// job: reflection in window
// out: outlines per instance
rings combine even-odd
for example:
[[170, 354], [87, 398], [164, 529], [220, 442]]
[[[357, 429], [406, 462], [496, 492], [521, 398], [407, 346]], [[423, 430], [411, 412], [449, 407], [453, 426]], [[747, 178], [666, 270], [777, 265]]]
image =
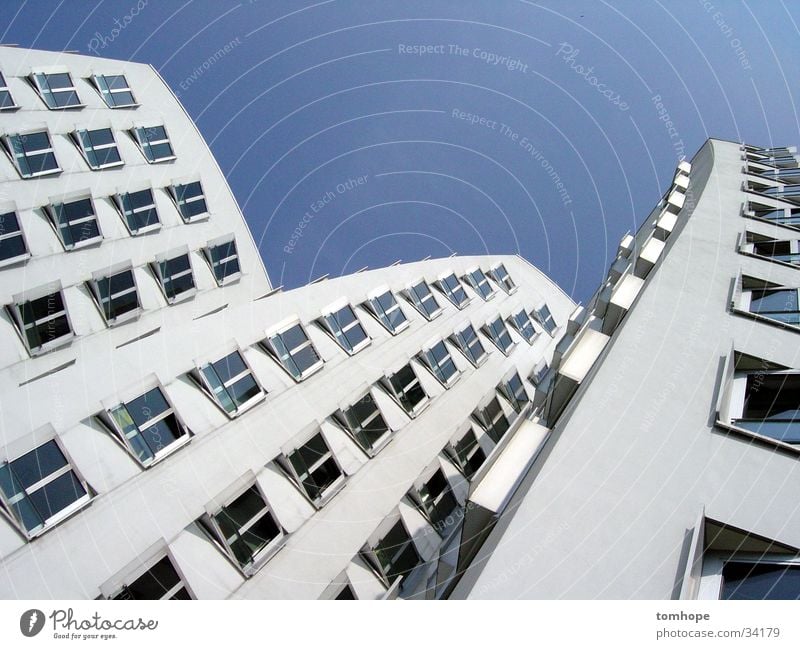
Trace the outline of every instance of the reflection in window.
[[287, 328], [268, 336], [265, 342], [267, 349], [296, 380], [302, 380], [322, 367], [323, 361], [301, 324], [295, 323]]
[[200, 375], [204, 385], [219, 406], [230, 416], [234, 416], [251, 406], [259, 400], [263, 392], [239, 350], [234, 352], [217, 361], [205, 365], [200, 368]]

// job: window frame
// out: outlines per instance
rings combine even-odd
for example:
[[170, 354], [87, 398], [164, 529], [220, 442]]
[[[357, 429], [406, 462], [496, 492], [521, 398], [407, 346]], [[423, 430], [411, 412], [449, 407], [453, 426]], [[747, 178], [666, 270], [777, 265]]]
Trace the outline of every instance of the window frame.
[[[89, 128], [76, 129], [69, 134], [72, 141], [78, 149], [90, 169], [94, 171], [119, 167], [123, 166], [125, 162], [121, 154], [112, 126], [104, 126], [102, 127], [89, 129]], [[104, 150], [114, 148], [119, 158], [118, 161], [94, 165], [90, 159], [90, 151]], [[92, 133], [98, 131], [108, 131], [111, 135], [112, 142], [96, 146], [92, 144], [88, 149], [84, 140], [84, 135], [90, 138]]]
[[[471, 303], [472, 299], [465, 290], [461, 281], [454, 271], [451, 271], [441, 274], [434, 283], [440, 292], [459, 310], [463, 309]], [[454, 293], [456, 290], [460, 290], [464, 297], [463, 301], [457, 302]], [[452, 278], [455, 282], [457, 287], [453, 288], [446, 281]]]
[[[202, 526], [208, 533], [211, 539], [241, 574], [248, 578], [257, 573], [277, 552], [285, 544], [288, 535], [275, 512], [256, 476], [249, 472], [247, 477], [238, 481], [222, 495], [207, 505], [205, 513], [201, 517]], [[237, 559], [232, 548], [229, 543], [230, 539], [225, 537], [217, 518], [225, 509], [230, 507], [253, 488], [264, 504], [263, 508], [245, 524], [236, 530], [239, 536], [255, 525], [266, 515], [270, 516], [275, 526], [278, 530], [278, 534], [255, 553], [251, 555], [250, 561], [244, 565]]]
[[[110, 109], [129, 108], [135, 108], [140, 105], [137, 101], [126, 75], [123, 72], [118, 74], [93, 74], [90, 78], [92, 84], [95, 88], [104, 102], [106, 107]], [[108, 99], [113, 97], [114, 93], [122, 93], [125, 92], [130, 93], [133, 102], [125, 104], [110, 103]], [[121, 77], [125, 80], [126, 88], [116, 88], [112, 89], [109, 84], [105, 81], [106, 77]], [[105, 90], [100, 82], [101, 78], [106, 87]]]
[[[800, 329], [800, 287], [781, 285], [759, 278], [740, 274], [735, 281], [735, 293], [732, 302], [732, 311], [757, 320], [778, 326], [796, 330]], [[770, 292], [795, 292], [795, 301], [798, 310], [770, 311], [759, 312], [751, 310], [753, 305], [753, 295], [755, 291]], [[788, 320], [783, 320], [772, 316], [783, 313], [796, 315], [797, 322], [792, 322]]]
[[[409, 497], [424, 518], [443, 539], [449, 536], [448, 532], [458, 526], [456, 523], [463, 518], [453, 515], [461, 506], [456, 496], [451, 483], [437, 458], [414, 482], [409, 492]], [[436, 496], [430, 497], [430, 490], [428, 486], [438, 474], [444, 482], [444, 487]], [[439, 519], [433, 515], [438, 512], [438, 507], [449, 498], [454, 506]], [[454, 520], [449, 526], [446, 522], [451, 515]]]
[[[170, 196], [182, 221], [187, 224], [208, 219], [211, 215], [207, 196], [201, 180], [195, 176], [190, 179], [172, 180], [167, 188]], [[202, 200], [205, 206], [205, 211], [189, 216], [184, 215], [182, 208], [183, 205], [201, 201]], [[193, 196], [188, 199], [181, 199], [178, 188], [188, 187], [196, 184], [200, 186], [200, 194]]]
[[488, 274], [493, 281], [509, 295], [515, 293], [519, 288], [513, 280], [507, 270], [504, 263], [500, 262], [489, 269]]
[[[129, 132], [144, 158], [148, 164], [157, 164], [174, 161], [177, 157], [173, 144], [165, 125], [163, 123], [147, 126], [137, 125], [132, 127]], [[152, 146], [168, 143], [171, 154], [157, 158], [148, 156], [147, 150], [152, 151]], [[160, 128], [164, 130], [164, 139], [143, 140], [142, 135], [151, 129]]]
[[[456, 328], [450, 338], [453, 343], [461, 352], [464, 356], [476, 369], [488, 360], [489, 350], [480, 338], [478, 331], [472, 322], [469, 321]], [[466, 340], [463, 335], [466, 330], [470, 330], [474, 335], [474, 339], [483, 351], [482, 355], [476, 359], [473, 357], [470, 344]]]
[[[531, 402], [530, 396], [518, 371], [514, 369], [505, 375], [500, 383], [497, 387], [497, 391], [505, 398], [517, 414], [521, 415]], [[516, 389], [512, 388], [511, 383], [516, 380], [519, 383]], [[524, 396], [524, 400], [520, 398], [520, 391]]]
[[[421, 277], [407, 285], [403, 292], [406, 298], [412, 305], [426, 320], [431, 321], [440, 315], [444, 309], [439, 303], [425, 278]], [[431, 300], [436, 307], [430, 314], [423, 305], [427, 300]], [[424, 285], [427, 291], [427, 296], [420, 298], [416, 290], [420, 285]]]
[[[2, 136], [3, 148], [20, 177], [25, 180], [59, 174], [63, 171], [59, 163], [55, 153], [53, 139], [48, 129], [44, 128], [43, 130], [35, 129], [29, 129], [14, 133], [9, 133]], [[41, 171], [24, 173], [22, 167], [19, 162], [19, 159], [25, 159], [28, 167], [27, 162], [29, 156], [38, 155], [45, 155], [50, 154], [56, 167]], [[15, 139], [38, 134], [44, 134], [47, 139], [48, 146], [42, 149], [24, 150], [22, 154], [17, 153], [14, 145]], [[20, 147], [24, 146], [20, 140]]]
[[[334, 420], [368, 457], [373, 457], [383, 449], [393, 437], [395, 431], [389, 425], [371, 388], [369, 388], [356, 399], [340, 406], [333, 416]], [[370, 445], [360, 436], [365, 427], [378, 418], [382, 420], [386, 430]], [[364, 420], [358, 420], [351, 412], [356, 405], [368, 396], [375, 410]], [[354, 425], [353, 421], [357, 422], [357, 426]]]
[[[470, 421], [465, 421], [459, 428], [455, 435], [451, 437], [445, 450], [447, 454], [455, 465], [468, 481], [472, 481], [484, 465], [489, 455], [481, 446], [479, 436], [475, 433], [474, 424]], [[474, 443], [469, 445], [465, 452], [461, 452], [462, 443], [468, 436], [472, 436]], [[483, 458], [474, 469], [471, 466], [474, 456], [481, 454]]]
[[[442, 386], [448, 389], [460, 379], [462, 373], [453, 359], [451, 351], [447, 345], [446, 339], [442, 338], [443, 339], [433, 340], [426, 344], [418, 355], [423, 364]], [[440, 376], [440, 372], [442, 365], [446, 363], [448, 359], [452, 365], [454, 370], [452, 374], [448, 377]], [[441, 360], [435, 356], [434, 349], [440, 346], [443, 347], [446, 354]]]
[[[18, 211], [14, 204], [0, 204], [0, 242], [20, 237], [24, 251], [22, 254], [4, 259], [0, 259], [0, 268], [17, 264], [27, 260], [31, 257], [30, 249], [21, 222]], [[17, 231], [6, 231], [5, 218], [12, 215], [16, 223]]]
[[[97, 244], [104, 238], [96, 208], [94, 197], [85, 193], [55, 198], [51, 198], [44, 209], [55, 232], [66, 252]], [[66, 225], [61, 224], [59, 218], [59, 208], [63, 209], [68, 205], [83, 202], [88, 200], [92, 211], [91, 215], [81, 217], [72, 221], [66, 221]], [[78, 240], [71, 243], [67, 243], [61, 230], [68, 230], [72, 238], [72, 227], [94, 222], [98, 233], [91, 238]]]
[[[341, 298], [323, 309], [321, 317], [317, 321], [322, 327], [328, 335], [332, 337], [339, 347], [345, 351], [349, 356], [353, 356], [371, 344], [372, 340], [359, 318], [354, 306], [345, 298]], [[352, 345], [347, 337], [347, 332], [356, 328], [360, 328], [365, 337], [354, 346]], [[353, 317], [352, 321], [343, 328], [339, 321], [338, 315], [348, 309]], [[338, 329], [334, 329], [331, 319], [337, 325]], [[347, 341], [348, 347], [343, 344], [342, 338]]]
[[[134, 268], [130, 262], [126, 262], [101, 271], [94, 272], [88, 286], [106, 325], [112, 327], [138, 318], [144, 310]], [[136, 297], [136, 307], [118, 315], [112, 317], [106, 309], [105, 302], [112, 304], [114, 299], [133, 293]], [[109, 281], [109, 292], [111, 279], [126, 273], [130, 273], [132, 285], [119, 292], [103, 297], [101, 289], [101, 281]]]
[[[31, 356], [43, 354], [70, 343], [77, 336], [70, 316], [64, 291], [59, 280], [12, 297], [12, 303], [6, 307], [11, 312], [12, 318], [23, 344]], [[39, 323], [46, 323], [61, 317], [65, 318], [69, 332], [35, 347], [31, 347], [26, 331]], [[49, 314], [45, 317], [33, 321], [32, 326], [27, 326], [23, 316], [22, 305], [52, 296], [57, 294], [60, 296], [62, 309]]]
[[[265, 336], [259, 344], [281, 367], [297, 383], [304, 381], [324, 367], [325, 361], [309, 336], [308, 331], [299, 318], [294, 317], [284, 321], [268, 329]], [[287, 357], [299, 371], [301, 369], [294, 359], [294, 354], [310, 347], [316, 356], [318, 360], [296, 376], [282, 359], [282, 353], [272, 340], [278, 337], [287, 351]], [[283, 342], [282, 335], [298, 326], [305, 338], [305, 342], [291, 349]]]
[[[465, 271], [463, 277], [466, 282], [485, 303], [497, 296], [496, 290], [492, 288], [487, 275], [479, 266], [469, 268]], [[489, 293], [484, 294], [483, 285]], [[476, 274], [480, 274], [480, 279], [475, 277]]]
[[[10, 466], [13, 471], [13, 463], [27, 455], [51, 443], [55, 443], [56, 448], [65, 460], [65, 464], [41, 479], [18, 492], [9, 498], [0, 487], [0, 511], [19, 532], [29, 541], [39, 537], [87, 506], [95, 498], [96, 493], [84, 477], [71, 457], [59, 435], [48, 425], [49, 430], [42, 436], [34, 434], [37, 444], [24, 451], [11, 454], [0, 462], [0, 467]], [[16, 503], [29, 498], [31, 494], [42, 489], [59, 478], [71, 472], [84, 491], [84, 495], [46, 519], [36, 509], [32, 502], [30, 505], [42, 521], [41, 526], [28, 530], [23, 522], [13, 511], [13, 507]], [[19, 478], [13, 476], [14, 483], [19, 484]]]
[[[511, 428], [511, 422], [503, 409], [502, 405], [497, 395], [494, 391], [482, 400], [471, 414], [472, 417], [495, 444], [499, 444]], [[496, 432], [496, 424], [501, 418], [505, 421], [506, 427], [498, 436]], [[486, 412], [496, 403], [497, 405], [497, 413], [490, 418]]]
[[[192, 261], [192, 255], [187, 246], [156, 256], [155, 261], [150, 263], [151, 269], [158, 283], [164, 297], [169, 305], [177, 304], [193, 297], [198, 293], [198, 289], [194, 273], [194, 267]], [[187, 275], [192, 278], [192, 287], [172, 296], [169, 296], [166, 285], [166, 280], [172, 281], [177, 278], [181, 278]], [[174, 260], [186, 256], [189, 268], [167, 278], [162, 267]]]
[[[162, 227], [161, 215], [158, 210], [156, 199], [156, 193], [152, 187], [148, 185], [138, 189], [131, 187], [124, 190], [118, 189], [116, 193], [112, 196], [112, 200], [121, 218], [126, 229], [131, 236], [137, 236], [158, 230]], [[156, 222], [135, 229], [131, 227], [128, 214], [125, 207], [125, 198], [133, 195], [142, 194], [149, 191], [151, 199], [150, 204], [140, 207], [131, 209], [130, 215], [134, 216], [138, 213], [145, 211], [154, 210], [156, 217]]]
[[[234, 419], [265, 400], [267, 393], [255, 374], [242, 349], [237, 346], [231, 346], [228, 351], [221, 356], [216, 355], [214, 360], [196, 361], [194, 370], [191, 375], [210, 399], [229, 419]], [[258, 389], [258, 393], [254, 395], [239, 405], [229, 392], [229, 387], [247, 378], [250, 376]], [[222, 380], [214, 366], [233, 355], [237, 353], [245, 368], [226, 381]], [[227, 394], [230, 401], [235, 407], [232, 411], [227, 410], [217, 395], [217, 391], [223, 391]], [[219, 390], [215, 390], [206, 373], [209, 367], [215, 374], [220, 384]]]
[[[65, 70], [37, 71], [33, 71], [28, 78], [42, 101], [49, 110], [58, 111], [84, 108], [85, 104], [81, 101], [75, 81], [70, 71]], [[61, 93], [70, 91], [74, 93], [77, 103], [73, 104], [51, 106], [47, 99], [46, 95], [54, 96], [54, 93]], [[47, 77], [65, 74], [68, 76], [71, 85], [60, 87], [54, 89], [50, 87], [49, 80]], [[39, 77], [44, 76], [47, 87], [43, 87]]]
[[[408, 528], [398, 510], [396, 510], [384, 519], [375, 532], [369, 537], [360, 554], [364, 557], [368, 565], [371, 566], [385, 587], [390, 588], [399, 580], [401, 585], [416, 570], [425, 563]], [[399, 548], [392, 556], [392, 562], [385, 567], [380, 559], [379, 548], [381, 544], [394, 530], [400, 524], [406, 539]], [[417, 560], [413, 567], [404, 575], [398, 574], [392, 577], [390, 571], [393, 566], [406, 551], [409, 546], [412, 548]]]
[[[326, 504], [344, 487], [348, 477], [319, 424], [315, 422], [307, 429], [295, 438], [299, 441], [283, 448], [280, 464], [288, 473], [293, 482], [307, 500], [318, 510]], [[338, 472], [338, 476], [318, 492], [316, 498], [309, 492], [309, 488], [306, 483], [312, 477], [314, 472], [323, 467], [331, 459]], [[301, 450], [318, 437], [321, 439], [327, 452], [315, 459], [311, 465], [305, 465], [306, 473], [300, 474], [292, 458], [298, 453], [300, 459], [304, 461]], [[305, 482], [303, 476], [307, 476]]]
[[141, 579], [163, 560], [167, 559], [178, 578], [178, 582], [161, 597], [157, 600], [150, 601], [163, 601], [172, 600], [174, 595], [184, 589], [191, 601], [197, 599], [177, 561], [168, 547], [141, 561], [137, 560], [135, 569], [126, 570], [123, 574], [113, 580], [113, 585], [106, 584], [100, 588], [105, 600], [121, 600], [148, 601], [130, 597], [123, 598], [119, 596], [130, 590], [130, 585], [135, 583]]
[[[486, 321], [482, 328], [484, 333], [491, 341], [505, 356], [509, 356], [518, 344], [513, 340], [502, 316], [498, 314], [497, 316]], [[509, 345], [504, 348], [500, 345], [503, 332], [508, 336], [509, 341]], [[503, 331], [495, 331], [498, 322]]]
[[[515, 331], [530, 345], [532, 345], [539, 334], [534, 326], [533, 321], [528, 311], [523, 306], [518, 310], [511, 313], [507, 320]], [[527, 322], [530, 327], [531, 335], [529, 336], [525, 333], [526, 325], [518, 323], [518, 316], [523, 313]]]
[[[207, 242], [205, 247], [203, 247], [203, 253], [210, 268], [218, 287], [226, 286], [240, 280], [243, 274], [240, 256], [234, 233]], [[220, 247], [228, 244], [233, 243], [234, 254], [224, 258], [215, 263], [213, 260], [212, 249]], [[215, 268], [226, 264], [235, 259], [239, 270], [218, 278]]]
[[[122, 446], [137, 464], [145, 470], [158, 464], [193, 441], [194, 434], [184, 422], [178, 411], [175, 407], [163, 385], [157, 380], [149, 380], [132, 389], [126, 390], [123, 395], [104, 400], [103, 405], [105, 409], [95, 416], [109, 431], [116, 442]], [[130, 443], [128, 435], [122, 429], [114, 415], [114, 411], [124, 408], [126, 414], [137, 431], [130, 436], [142, 435], [142, 431], [147, 429], [146, 423], [152, 426], [172, 416], [180, 433], [175, 440], [163, 448], [154, 452], [145, 439], [144, 443], [152, 457], [146, 461], [140, 458], [134, 446]], [[141, 427], [136, 424], [128, 409], [130, 403], [148, 394], [155, 390], [159, 390], [161, 397], [167, 405], [167, 409], [158, 413], [143, 423]]]
[[0, 102], [0, 111], [10, 111], [15, 110], [19, 108], [14, 99], [9, 86], [5, 74], [0, 70], [0, 96], [4, 93], [7, 95], [11, 103], [4, 106]]
[[[410, 326], [410, 322], [393, 291], [387, 285], [374, 290], [368, 294], [366, 301], [361, 304], [393, 337], [406, 329]], [[399, 311], [403, 317], [403, 321], [396, 326], [393, 326], [388, 314], [395, 311]], [[388, 294], [394, 303], [386, 310], [380, 302], [380, 298]]]
[[[420, 380], [411, 360], [409, 359], [405, 364], [389, 374], [384, 375], [380, 380], [389, 395], [400, 407], [406, 415], [413, 419], [419, 415], [431, 402], [431, 398], [427, 391]], [[422, 391], [425, 397], [414, 404], [410, 410], [403, 404], [402, 397], [412, 388], [416, 386], [417, 384]], [[414, 379], [405, 384], [399, 392], [395, 387], [392, 379], [408, 367], [413, 374]]]
[[534, 319], [550, 337], [554, 337], [555, 332], [559, 328], [546, 302], [543, 302], [532, 310], [531, 315]]

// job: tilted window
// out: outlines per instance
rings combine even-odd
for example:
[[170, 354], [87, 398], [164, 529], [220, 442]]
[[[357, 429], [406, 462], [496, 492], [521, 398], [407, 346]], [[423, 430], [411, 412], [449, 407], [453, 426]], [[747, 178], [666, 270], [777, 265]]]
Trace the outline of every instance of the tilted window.
[[440, 467], [414, 491], [414, 495], [420, 507], [437, 531], [442, 532], [446, 524], [447, 517], [451, 515], [458, 506], [458, 502], [455, 497], [448, 481]]
[[129, 582], [122, 585], [109, 599], [118, 600], [187, 600], [194, 599], [188, 589], [183, 578], [178, 572], [169, 555], [164, 555], [142, 572], [138, 572]]
[[454, 341], [461, 351], [473, 365], [477, 367], [480, 364], [487, 358], [487, 352], [471, 323], [454, 332], [453, 337]]
[[392, 432], [385, 420], [381, 411], [372, 393], [368, 391], [359, 399], [348, 406], [343, 408], [337, 412], [335, 418], [356, 441], [363, 450], [371, 455], [379, 450]]
[[460, 281], [452, 271], [450, 273], [439, 278], [436, 283], [438, 287], [451, 303], [453, 303], [457, 308], [461, 309], [469, 303], [470, 299]]
[[409, 299], [414, 306], [426, 319], [430, 320], [437, 316], [442, 310], [426, 281], [420, 280], [409, 287], [406, 292]]
[[105, 420], [134, 457], [144, 466], [148, 466], [175, 450], [190, 439], [190, 432], [179, 418], [160, 387], [156, 387], [135, 398], [111, 408]]
[[238, 252], [236, 246], [235, 239], [232, 237], [226, 240], [210, 243], [204, 249], [204, 253], [214, 275], [216, 281], [219, 286], [222, 286], [233, 281], [241, 276], [241, 270]]
[[369, 310], [375, 317], [390, 333], [395, 334], [400, 332], [408, 326], [408, 319], [399, 304], [391, 290], [387, 290], [369, 297], [365, 304]]
[[324, 362], [313, 344], [301, 323], [297, 322], [268, 335], [262, 344], [269, 353], [273, 355], [276, 359], [294, 379], [300, 381], [322, 368]]
[[507, 399], [514, 410], [519, 413], [523, 410], [530, 401], [523, 382], [520, 377], [518, 372], [515, 371], [505, 378], [498, 387], [503, 396]]
[[325, 328], [341, 347], [350, 354], [358, 352], [370, 343], [370, 339], [356, 315], [353, 309], [348, 303], [328, 313], [324, 313], [321, 320]]
[[5, 79], [2, 73], [0, 73], [0, 110], [4, 110], [13, 109], [17, 107], [13, 99]]
[[466, 272], [465, 279], [483, 300], [488, 300], [494, 295], [494, 291], [491, 286], [484, 272], [479, 267]]
[[158, 229], [161, 225], [152, 190], [148, 188], [142, 190], [117, 194], [114, 198], [117, 207], [129, 232], [134, 235]]
[[123, 164], [112, 129], [108, 128], [101, 128], [92, 130], [78, 130], [72, 134], [73, 139], [79, 148], [90, 168], [96, 170], [121, 166]]
[[800, 265], [800, 240], [794, 239], [785, 240], [775, 239], [748, 231], [745, 235], [745, 241], [740, 248], [742, 252], [767, 259], [771, 261], [775, 261], [793, 265]]
[[514, 346], [513, 341], [501, 317], [497, 317], [487, 322], [483, 329], [486, 334], [492, 341], [504, 354], [508, 354]]
[[533, 315], [541, 326], [547, 331], [548, 335], [552, 336], [557, 327], [556, 323], [547, 305], [543, 304], [533, 311]]
[[7, 135], [3, 139], [6, 150], [21, 177], [26, 179], [53, 174], [60, 173], [61, 169], [56, 159], [50, 136], [47, 131], [40, 131], [28, 133]]
[[384, 579], [387, 586], [391, 586], [397, 579], [404, 580], [414, 568], [423, 562], [416, 549], [415, 545], [402, 520], [398, 520], [370, 549], [381, 575]]
[[320, 506], [324, 500], [331, 496], [335, 490], [345, 479], [344, 473], [321, 432], [317, 432], [305, 443], [286, 456], [293, 476], [301, 487], [304, 492], [315, 505]]
[[161, 125], [146, 127], [135, 127], [132, 132], [135, 140], [141, 151], [148, 163], [156, 163], [175, 159], [175, 155], [167, 133], [165, 127]]
[[18, 216], [15, 212], [11, 211], [0, 215], [0, 266], [16, 263], [30, 257], [30, 255], [25, 238], [21, 228]]
[[509, 318], [509, 321], [517, 332], [529, 343], [532, 343], [536, 336], [536, 331], [528, 313], [523, 309], [521, 309]]
[[760, 219], [775, 223], [782, 225], [793, 226], [800, 226], [800, 208], [769, 206], [752, 202], [747, 204], [744, 210], [744, 215], [751, 218]]
[[76, 471], [58, 440], [55, 438], [11, 461], [0, 464], [0, 487], [4, 509], [21, 527], [30, 538], [49, 528], [91, 500], [90, 487]]
[[237, 415], [256, 404], [263, 398], [264, 392], [255, 378], [249, 366], [241, 353], [237, 350], [216, 361], [202, 365], [199, 369], [199, 377], [203, 386], [225, 413], [232, 417]]
[[172, 304], [194, 295], [197, 292], [189, 252], [185, 252], [157, 257], [155, 262], [152, 266], [167, 301]]
[[63, 292], [59, 286], [54, 286], [51, 293], [46, 287], [37, 297], [25, 298], [20, 296], [14, 304], [9, 307], [24, 342], [31, 354], [35, 354], [46, 351], [65, 343], [72, 339], [74, 335], [64, 299]]
[[240, 494], [228, 500], [217, 510], [202, 519], [203, 524], [231, 557], [247, 575], [251, 575], [278, 549], [284, 538], [284, 532], [257, 483], [254, 483]]
[[409, 415], [413, 416], [419, 412], [428, 402], [428, 396], [421, 384], [411, 364], [409, 363], [399, 370], [384, 380], [384, 384], [402, 407]]
[[175, 184], [170, 187], [170, 192], [182, 218], [187, 223], [201, 218], [209, 213], [207, 203], [201, 182], [195, 181], [182, 184]]
[[62, 73], [34, 73], [31, 78], [38, 93], [49, 109], [54, 110], [69, 108], [81, 107], [82, 105], [70, 74], [67, 71]]
[[442, 340], [422, 351], [421, 356], [432, 373], [443, 385], [448, 386], [454, 382], [460, 373], [453, 360], [445, 342]]
[[92, 290], [104, 318], [108, 324], [112, 324], [135, 317], [141, 309], [133, 268], [127, 268], [117, 272], [96, 276], [91, 283]]
[[510, 294], [517, 290], [517, 286], [516, 285], [503, 264], [502, 263], [493, 267], [489, 272], [490, 277], [507, 293]]
[[470, 481], [486, 459], [486, 454], [480, 445], [473, 428], [471, 424], [465, 424], [463, 432], [452, 441], [448, 447], [449, 453], [465, 476]]
[[120, 108], [137, 106], [134, 96], [125, 76], [121, 75], [94, 75], [93, 80], [103, 99], [109, 108]]
[[474, 418], [484, 429], [492, 440], [496, 443], [503, 437], [510, 427], [510, 424], [497, 397], [492, 397], [480, 405], [473, 413]]
[[739, 281], [741, 288], [741, 294], [735, 297], [734, 309], [751, 313], [761, 317], [779, 322], [796, 326], [800, 325], [800, 300], [798, 288], [783, 286], [755, 278], [743, 276]]
[[69, 250], [94, 243], [102, 239], [93, 201], [89, 196], [79, 199], [53, 203], [46, 207], [46, 211], [65, 249]]

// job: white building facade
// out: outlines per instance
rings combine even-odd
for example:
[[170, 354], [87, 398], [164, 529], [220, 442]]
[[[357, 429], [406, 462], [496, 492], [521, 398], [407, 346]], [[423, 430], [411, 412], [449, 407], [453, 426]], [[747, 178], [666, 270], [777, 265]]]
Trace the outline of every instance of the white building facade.
[[568, 331], [575, 304], [542, 273], [517, 256], [454, 258], [399, 265], [314, 283], [291, 292], [273, 289], [238, 206], [200, 134], [156, 72], [148, 66], [67, 54], [0, 48], [0, 328], [0, 598], [441, 598], [449, 595], [551, 434], [543, 420], [559, 342]]

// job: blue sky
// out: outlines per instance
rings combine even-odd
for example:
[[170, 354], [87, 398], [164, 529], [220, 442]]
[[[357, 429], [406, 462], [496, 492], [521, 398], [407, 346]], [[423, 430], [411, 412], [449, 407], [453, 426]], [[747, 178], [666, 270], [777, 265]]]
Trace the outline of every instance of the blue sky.
[[[784, 1], [683, 0], [551, 1], [498, 0], [370, 1], [366, 0], [222, 1], [123, 0], [94, 2], [3, 0], [0, 10], [1, 42], [54, 50], [71, 50], [152, 64], [177, 93], [209, 143], [242, 206], [274, 284], [293, 288], [326, 273], [336, 276], [362, 268], [453, 254], [519, 253], [547, 273], [577, 300], [586, 300], [599, 284], [623, 234], [639, 225], [665, 190], [682, 151], [689, 159], [709, 136], [769, 146], [798, 143], [800, 92], [800, 3]], [[301, 237], [292, 234], [305, 217]]]

